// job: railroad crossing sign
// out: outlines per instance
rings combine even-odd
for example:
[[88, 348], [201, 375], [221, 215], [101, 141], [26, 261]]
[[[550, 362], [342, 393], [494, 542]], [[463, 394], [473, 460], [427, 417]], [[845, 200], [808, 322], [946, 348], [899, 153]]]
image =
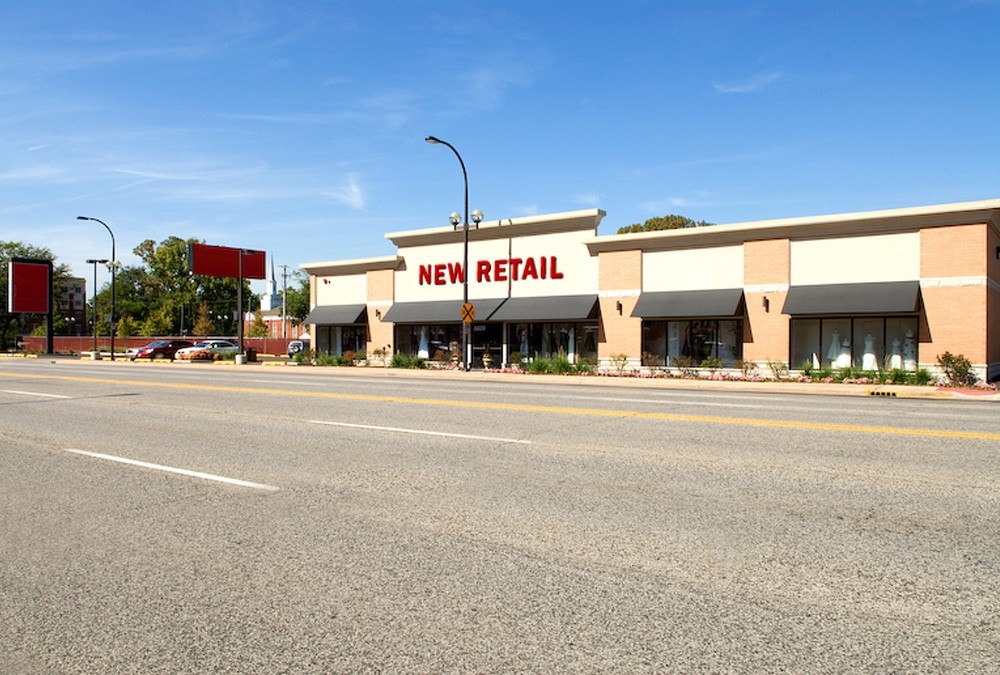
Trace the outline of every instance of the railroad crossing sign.
[[462, 305], [461, 311], [461, 318], [464, 323], [473, 323], [475, 316], [475, 309], [472, 303], [467, 302]]

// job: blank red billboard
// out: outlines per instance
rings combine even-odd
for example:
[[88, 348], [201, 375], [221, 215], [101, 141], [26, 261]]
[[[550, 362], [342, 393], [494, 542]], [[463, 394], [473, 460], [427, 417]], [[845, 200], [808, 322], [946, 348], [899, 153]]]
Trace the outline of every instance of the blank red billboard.
[[242, 278], [247, 279], [266, 279], [266, 257], [265, 252], [229, 247], [191, 243], [188, 252], [189, 268], [192, 273], [206, 276], [240, 278], [240, 258], [242, 253]]
[[8, 269], [8, 313], [30, 313], [47, 314], [50, 310], [50, 295], [52, 271], [52, 263], [47, 260], [19, 259], [15, 258], [10, 261]]

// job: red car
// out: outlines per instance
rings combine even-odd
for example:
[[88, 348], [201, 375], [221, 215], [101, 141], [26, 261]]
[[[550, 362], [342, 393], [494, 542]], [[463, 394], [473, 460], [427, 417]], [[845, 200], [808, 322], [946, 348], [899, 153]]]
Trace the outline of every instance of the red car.
[[192, 342], [184, 340], [156, 340], [137, 350], [139, 351], [130, 357], [133, 361], [137, 358], [142, 358], [155, 359], [159, 358], [168, 359], [173, 359], [176, 352], [180, 349], [192, 346]]

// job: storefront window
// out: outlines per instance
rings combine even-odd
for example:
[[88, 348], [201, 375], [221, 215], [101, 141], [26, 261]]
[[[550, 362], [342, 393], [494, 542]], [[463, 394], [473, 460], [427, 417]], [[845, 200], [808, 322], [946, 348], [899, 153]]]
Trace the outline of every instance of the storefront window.
[[395, 330], [395, 351], [399, 353], [435, 361], [448, 361], [453, 345], [460, 351], [461, 339], [461, 324], [447, 324], [445, 325], [396, 325]]
[[321, 355], [336, 356], [343, 356], [351, 353], [365, 355], [367, 339], [367, 327], [351, 325], [347, 326], [321, 326], [316, 328], [316, 352]]
[[578, 342], [578, 352], [579, 358], [583, 361], [596, 363], [598, 356], [598, 324], [579, 324], [579, 328], [578, 333], [582, 336]]
[[643, 321], [643, 364], [649, 366], [665, 365], [674, 367], [686, 363], [697, 366], [710, 359], [720, 359], [725, 367], [730, 367], [742, 358], [742, 340], [743, 320], [726, 320], [703, 319], [699, 320]]
[[643, 322], [643, 347], [642, 364], [654, 367], [664, 365], [665, 358], [667, 353], [666, 328], [666, 322]]
[[918, 326], [916, 317], [867, 317], [793, 319], [790, 324], [790, 367], [801, 369], [808, 367], [840, 369], [853, 367], [862, 370], [873, 371], [897, 368], [912, 371], [917, 370], [917, 332]]

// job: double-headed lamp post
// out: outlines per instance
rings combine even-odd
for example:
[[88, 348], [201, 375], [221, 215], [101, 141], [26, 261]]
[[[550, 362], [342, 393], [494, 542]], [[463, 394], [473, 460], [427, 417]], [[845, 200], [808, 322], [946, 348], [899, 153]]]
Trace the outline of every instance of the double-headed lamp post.
[[93, 352], [93, 359], [99, 358], [98, 351], [98, 317], [97, 298], [98, 294], [97, 277], [97, 264], [106, 264], [110, 261], [106, 259], [87, 259], [86, 263], [93, 265], [94, 290], [93, 305], [93, 331], [94, 335]]
[[[425, 142], [444, 145], [452, 151], [458, 160], [462, 169], [464, 185], [464, 217], [454, 211], [448, 218], [455, 229], [461, 222], [463, 229], [463, 312], [469, 301], [468, 292], [469, 266], [468, 262], [469, 222], [468, 178], [464, 161], [454, 146], [447, 142], [432, 136], [427, 136]], [[469, 371], [471, 367], [472, 353], [470, 334], [472, 321], [466, 321], [463, 315], [462, 320], [462, 351], [465, 371]], [[472, 212], [472, 218], [477, 227], [483, 218], [483, 213], [478, 209]]]
[[115, 289], [116, 271], [118, 266], [118, 262], [116, 256], [116, 246], [115, 235], [109, 226], [99, 219], [91, 217], [82, 216], [78, 216], [77, 220], [87, 220], [100, 223], [107, 230], [111, 237], [112, 243], [112, 255], [111, 260], [106, 263], [110, 269], [111, 275], [111, 309], [109, 325], [110, 343], [111, 361], [115, 360], [116, 307], [115, 306]]

